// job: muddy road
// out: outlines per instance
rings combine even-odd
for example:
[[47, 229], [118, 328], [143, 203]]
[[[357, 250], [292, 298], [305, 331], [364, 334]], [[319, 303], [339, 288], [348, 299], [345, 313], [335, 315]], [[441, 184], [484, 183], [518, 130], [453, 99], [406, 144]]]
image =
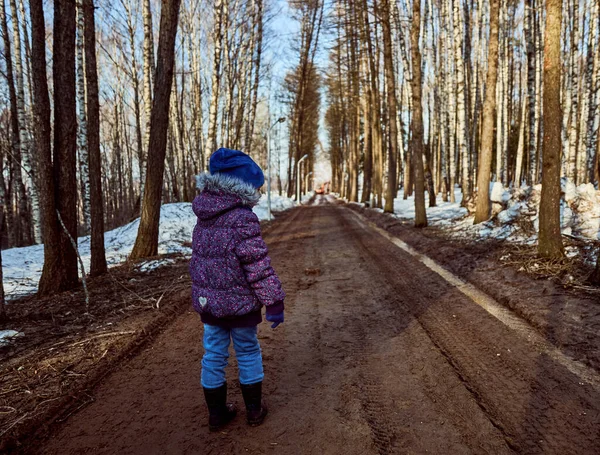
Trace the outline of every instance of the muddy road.
[[[243, 411], [226, 430], [216, 434], [207, 432], [207, 414], [199, 382], [202, 330], [199, 317], [191, 311], [178, 318], [150, 346], [111, 375], [95, 391], [94, 402], [70, 417], [48, 440], [39, 442], [32, 453], [51, 454], [218, 454], [241, 453], [336, 454], [438, 453], [443, 454], [566, 453], [587, 454], [600, 453], [600, 391], [529, 340], [529, 335], [504, 324], [439, 275], [360, 221], [352, 211], [332, 204], [295, 209], [280, 218], [265, 237], [274, 263], [287, 291], [286, 322], [275, 331], [263, 322], [260, 328], [266, 375], [264, 388], [271, 413], [262, 427], [246, 427]], [[233, 355], [228, 373], [231, 400], [243, 407]]]

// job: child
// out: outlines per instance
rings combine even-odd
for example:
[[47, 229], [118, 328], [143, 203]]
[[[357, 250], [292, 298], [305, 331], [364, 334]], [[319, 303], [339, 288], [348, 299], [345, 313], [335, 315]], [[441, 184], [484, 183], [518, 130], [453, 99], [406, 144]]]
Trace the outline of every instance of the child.
[[262, 382], [264, 377], [261, 352], [257, 336], [257, 325], [262, 322], [261, 307], [266, 306], [266, 318], [274, 328], [284, 321], [284, 294], [280, 281], [270, 264], [267, 248], [261, 236], [259, 221], [252, 208], [260, 198], [258, 190], [264, 183], [264, 175], [259, 166], [247, 155], [239, 151], [220, 148], [210, 157], [209, 172], [198, 177], [198, 186], [201, 192], [193, 201], [193, 209], [198, 219], [193, 235], [193, 251], [190, 265], [194, 309], [200, 313], [204, 328], [204, 355], [202, 361], [201, 381], [209, 413], [209, 430], [216, 431], [232, 420], [238, 412], [233, 404], [227, 404], [227, 389], [225, 369], [229, 355], [228, 348], [232, 338], [238, 362], [240, 386], [246, 407], [248, 425], [261, 425], [268, 411], [262, 401]]

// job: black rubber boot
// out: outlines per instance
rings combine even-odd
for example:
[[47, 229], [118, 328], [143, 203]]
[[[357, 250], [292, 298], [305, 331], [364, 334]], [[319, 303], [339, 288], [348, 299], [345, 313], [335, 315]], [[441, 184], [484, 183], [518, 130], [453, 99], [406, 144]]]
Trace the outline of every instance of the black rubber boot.
[[258, 383], [247, 385], [240, 384], [246, 408], [247, 421], [250, 426], [257, 426], [262, 424], [268, 412], [267, 408], [264, 402], [262, 402], [262, 382], [258, 382]]
[[227, 383], [218, 388], [204, 388], [205, 399], [209, 410], [209, 431], [216, 431], [220, 429], [232, 420], [236, 416], [237, 412], [236, 406], [233, 404], [229, 404], [226, 402], [227, 398]]

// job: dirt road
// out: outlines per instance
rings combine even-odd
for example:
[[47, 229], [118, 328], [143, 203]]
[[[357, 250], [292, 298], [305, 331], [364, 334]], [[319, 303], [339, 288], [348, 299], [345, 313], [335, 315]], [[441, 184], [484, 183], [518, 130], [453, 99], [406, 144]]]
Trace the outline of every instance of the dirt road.
[[[199, 317], [190, 311], [175, 321], [153, 344], [105, 380], [95, 393], [95, 402], [78, 412], [57, 429], [51, 439], [37, 446], [35, 454], [221, 454], [238, 453], [335, 454], [416, 453], [460, 454], [465, 453], [600, 453], [600, 392], [535, 347], [524, 336], [503, 324], [430, 269], [357, 220], [350, 210], [332, 204], [297, 209], [283, 216], [266, 237], [274, 264], [287, 290], [286, 323], [273, 331], [264, 323], [260, 329], [266, 373], [265, 390], [271, 413], [262, 427], [247, 428], [242, 413], [227, 430], [216, 434], [208, 433], [206, 411], [199, 383], [202, 330]], [[234, 364], [228, 370], [231, 398], [242, 407]]]

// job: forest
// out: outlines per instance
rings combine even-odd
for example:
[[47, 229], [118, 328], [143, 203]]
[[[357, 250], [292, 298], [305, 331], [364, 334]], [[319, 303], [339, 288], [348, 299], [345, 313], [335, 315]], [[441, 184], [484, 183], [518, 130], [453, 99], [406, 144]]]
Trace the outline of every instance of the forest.
[[557, 259], [564, 255], [560, 229], [561, 182], [599, 185], [600, 8], [598, 0], [486, 0], [344, 0], [328, 3], [321, 0], [291, 0], [285, 5], [296, 25], [284, 75], [273, 83], [279, 41], [277, 19], [283, 9], [279, 2], [260, 0], [142, 0], [92, 1], [2, 0], [0, 8], [0, 164], [0, 188], [2, 249], [44, 244], [44, 266], [38, 292], [42, 295], [77, 287], [81, 273], [74, 243], [78, 236], [91, 235], [92, 259], [89, 274], [95, 276], [106, 272], [103, 232], [142, 217], [131, 259], [156, 256], [161, 203], [191, 201], [195, 195], [195, 176], [206, 170], [207, 157], [220, 146], [244, 150], [266, 168], [268, 146], [275, 143], [273, 190], [293, 198], [298, 184], [307, 191], [319, 160], [331, 163], [331, 189], [343, 198], [393, 213], [396, 196], [414, 197], [417, 227], [427, 226], [426, 206], [435, 206], [437, 195], [453, 203], [459, 190], [462, 206], [475, 215], [476, 224], [491, 217], [490, 185], [498, 181], [504, 188], [541, 185], [539, 255]]

